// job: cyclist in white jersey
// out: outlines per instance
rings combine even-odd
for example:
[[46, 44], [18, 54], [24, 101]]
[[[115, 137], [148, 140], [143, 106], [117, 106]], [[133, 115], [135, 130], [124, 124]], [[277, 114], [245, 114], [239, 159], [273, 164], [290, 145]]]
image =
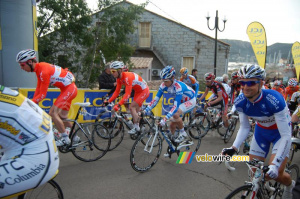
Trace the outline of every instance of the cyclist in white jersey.
[[16, 91], [10, 89], [0, 85], [0, 154], [4, 153], [0, 161], [0, 198], [25, 191], [39, 186], [47, 182], [57, 174], [59, 165], [59, 158], [53, 135], [51, 117], [33, 102]]
[[242, 94], [239, 95], [234, 102], [237, 112], [238, 110], [240, 121], [240, 128], [232, 147], [223, 149], [222, 154], [225, 155], [232, 155], [238, 150], [240, 146], [247, 137], [251, 127], [249, 121], [248, 116], [256, 120], [255, 132], [251, 143], [249, 155], [251, 160], [255, 158], [264, 161], [268, 154], [271, 143], [272, 145], [272, 150], [269, 162], [269, 169], [267, 173], [267, 177], [271, 178], [281, 183], [285, 186], [282, 198], [292, 198], [292, 189], [295, 184], [290, 175], [284, 171], [288, 158], [291, 142], [291, 120], [287, 106], [282, 95], [276, 91], [268, 89], [262, 89], [264, 79], [266, 75], [264, 69], [257, 65], [247, 65], [240, 68], [239, 72]]

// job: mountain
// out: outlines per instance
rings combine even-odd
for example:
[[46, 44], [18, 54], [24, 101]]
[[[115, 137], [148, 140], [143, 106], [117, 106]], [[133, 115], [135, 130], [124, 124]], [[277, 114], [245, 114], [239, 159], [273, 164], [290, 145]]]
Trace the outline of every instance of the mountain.
[[[255, 62], [256, 59], [251, 45], [250, 42], [249, 42], [238, 40], [221, 39], [221, 41], [222, 41], [231, 45], [230, 50], [229, 62]], [[267, 46], [267, 58], [266, 62], [269, 63], [278, 63], [280, 59], [292, 59], [291, 49], [293, 44], [285, 43], [276, 43], [269, 46]]]

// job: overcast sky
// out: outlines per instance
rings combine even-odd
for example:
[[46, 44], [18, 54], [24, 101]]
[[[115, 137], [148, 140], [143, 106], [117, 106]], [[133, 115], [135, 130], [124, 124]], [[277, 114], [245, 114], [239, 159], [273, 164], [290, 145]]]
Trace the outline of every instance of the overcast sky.
[[[210, 27], [213, 28], [215, 23], [216, 10], [218, 10], [219, 20], [219, 24], [221, 31], [223, 28], [223, 22], [222, 20], [225, 16], [227, 20], [224, 32], [218, 32], [218, 39], [234, 39], [246, 41], [250, 41], [246, 32], [247, 27], [251, 22], [258, 21], [264, 26], [266, 33], [268, 46], [277, 43], [293, 43], [300, 40], [300, 0], [151, 0], [146, 9], [173, 20], [215, 38], [215, 31], [208, 30], [206, 15], [210, 14]], [[86, 0], [91, 8], [96, 8], [96, 0]], [[143, 3], [147, 0], [128, 0], [131, 2], [137, 4]]]

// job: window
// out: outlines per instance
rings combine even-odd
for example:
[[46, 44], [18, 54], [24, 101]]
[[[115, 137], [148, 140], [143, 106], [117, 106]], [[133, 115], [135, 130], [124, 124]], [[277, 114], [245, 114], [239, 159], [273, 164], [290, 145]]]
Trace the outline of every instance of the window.
[[182, 66], [183, 67], [184, 67], [188, 68], [189, 72], [190, 75], [192, 70], [194, 67], [194, 57], [183, 57]]
[[151, 23], [149, 22], [140, 22], [139, 25], [139, 47], [145, 47], [150, 48], [151, 44]]

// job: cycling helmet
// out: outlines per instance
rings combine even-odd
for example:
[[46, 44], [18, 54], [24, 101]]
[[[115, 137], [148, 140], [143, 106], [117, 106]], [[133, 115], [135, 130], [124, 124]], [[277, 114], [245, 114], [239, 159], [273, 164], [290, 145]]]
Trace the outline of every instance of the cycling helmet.
[[217, 77], [216, 76], [215, 81], [222, 83], [220, 82], [223, 82], [223, 77]]
[[35, 59], [36, 57], [36, 52], [34, 50], [30, 49], [25, 49], [27, 50], [23, 50], [18, 53], [16, 57], [16, 62], [27, 62], [28, 60]]
[[212, 73], [206, 73], [204, 76], [204, 80], [213, 80], [215, 77], [216, 76]]
[[166, 66], [160, 73], [160, 77], [162, 80], [166, 79], [170, 79], [175, 76], [176, 73], [174, 67], [170, 66]]
[[278, 80], [275, 80], [274, 82], [274, 86], [280, 86], [281, 84], [282, 83]]
[[235, 73], [234, 71], [231, 75], [231, 78], [234, 79], [239, 78], [237, 70]]
[[180, 73], [183, 75], [187, 75], [188, 73], [188, 69], [185, 67], [184, 67], [180, 69]]
[[291, 78], [288, 82], [289, 87], [290, 86], [294, 86], [293, 87], [297, 86], [298, 83], [296, 78]]
[[113, 69], [117, 70], [118, 69], [123, 69], [124, 67], [124, 63], [120, 61], [115, 61], [111, 63], [110, 68]]
[[258, 65], [253, 65], [247, 64], [249, 65], [243, 66], [241, 67], [238, 72], [238, 76], [241, 78], [249, 79], [251, 78], [255, 78], [259, 79], [264, 80], [266, 76], [265, 70], [263, 69]]

